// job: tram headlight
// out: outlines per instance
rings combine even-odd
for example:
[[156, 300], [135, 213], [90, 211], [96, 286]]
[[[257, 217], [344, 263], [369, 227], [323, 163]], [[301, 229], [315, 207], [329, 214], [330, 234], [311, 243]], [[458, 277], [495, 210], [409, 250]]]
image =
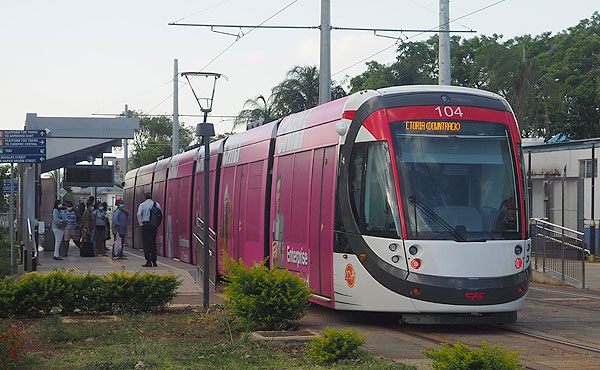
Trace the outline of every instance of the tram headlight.
[[398, 246], [396, 243], [393, 243], [389, 245], [389, 249], [390, 251], [395, 252], [397, 250]]
[[393, 255], [391, 259], [393, 263], [398, 263], [400, 259], [400, 256], [396, 255]]
[[418, 251], [418, 248], [414, 245], [409, 248], [409, 252], [411, 255], [415, 255]]
[[516, 245], [514, 250], [516, 255], [520, 255], [522, 253], [523, 249], [522, 249], [521, 245]]

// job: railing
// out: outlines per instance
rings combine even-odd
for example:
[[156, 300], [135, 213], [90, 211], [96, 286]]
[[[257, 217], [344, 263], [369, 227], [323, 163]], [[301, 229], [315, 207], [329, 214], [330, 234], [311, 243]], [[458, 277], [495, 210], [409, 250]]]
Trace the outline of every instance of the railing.
[[541, 271], [573, 285], [581, 285], [585, 290], [585, 258], [590, 252], [585, 248], [584, 241], [584, 234], [578, 231], [566, 228], [541, 219], [531, 218], [531, 234], [533, 245], [533, 251], [534, 265], [536, 270]]

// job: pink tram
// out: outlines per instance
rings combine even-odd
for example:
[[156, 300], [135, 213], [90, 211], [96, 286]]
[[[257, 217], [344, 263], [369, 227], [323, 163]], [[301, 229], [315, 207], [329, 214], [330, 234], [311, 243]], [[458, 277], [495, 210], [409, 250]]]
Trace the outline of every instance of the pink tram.
[[[211, 234], [211, 283], [214, 287], [222, 251], [251, 265], [267, 259], [271, 268], [284, 268], [303, 276], [313, 293], [312, 302], [336, 309], [399, 312], [405, 322], [422, 323], [455, 322], [510, 322], [516, 320], [516, 313], [524, 304], [529, 282], [531, 243], [528, 232], [521, 143], [518, 125], [509, 104], [497, 94], [466, 88], [434, 86], [405, 86], [362, 92], [242, 132], [211, 144], [208, 226]], [[151, 189], [154, 199], [164, 205], [164, 222], [157, 238], [159, 255], [202, 266], [203, 193], [203, 149], [195, 149], [127, 173], [124, 198], [134, 214], [144, 190]], [[137, 225], [133, 224], [133, 247], [142, 245]]]

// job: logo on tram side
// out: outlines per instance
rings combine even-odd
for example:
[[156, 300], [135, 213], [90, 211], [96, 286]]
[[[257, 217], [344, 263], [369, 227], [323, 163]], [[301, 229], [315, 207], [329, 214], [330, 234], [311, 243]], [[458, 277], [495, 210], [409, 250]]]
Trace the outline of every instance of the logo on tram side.
[[356, 273], [352, 265], [353, 264], [348, 264], [345, 269], [345, 279], [349, 287], [351, 288], [354, 286], [356, 277]]
[[486, 293], [466, 293], [465, 296], [468, 299], [475, 301], [475, 300], [480, 301], [484, 299], [484, 294]]

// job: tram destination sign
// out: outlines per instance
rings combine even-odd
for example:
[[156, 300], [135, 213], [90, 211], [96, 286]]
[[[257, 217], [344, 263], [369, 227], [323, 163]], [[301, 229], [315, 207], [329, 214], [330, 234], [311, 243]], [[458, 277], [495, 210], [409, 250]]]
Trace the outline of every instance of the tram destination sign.
[[40, 163], [46, 161], [46, 134], [45, 130], [0, 130], [0, 163]]

